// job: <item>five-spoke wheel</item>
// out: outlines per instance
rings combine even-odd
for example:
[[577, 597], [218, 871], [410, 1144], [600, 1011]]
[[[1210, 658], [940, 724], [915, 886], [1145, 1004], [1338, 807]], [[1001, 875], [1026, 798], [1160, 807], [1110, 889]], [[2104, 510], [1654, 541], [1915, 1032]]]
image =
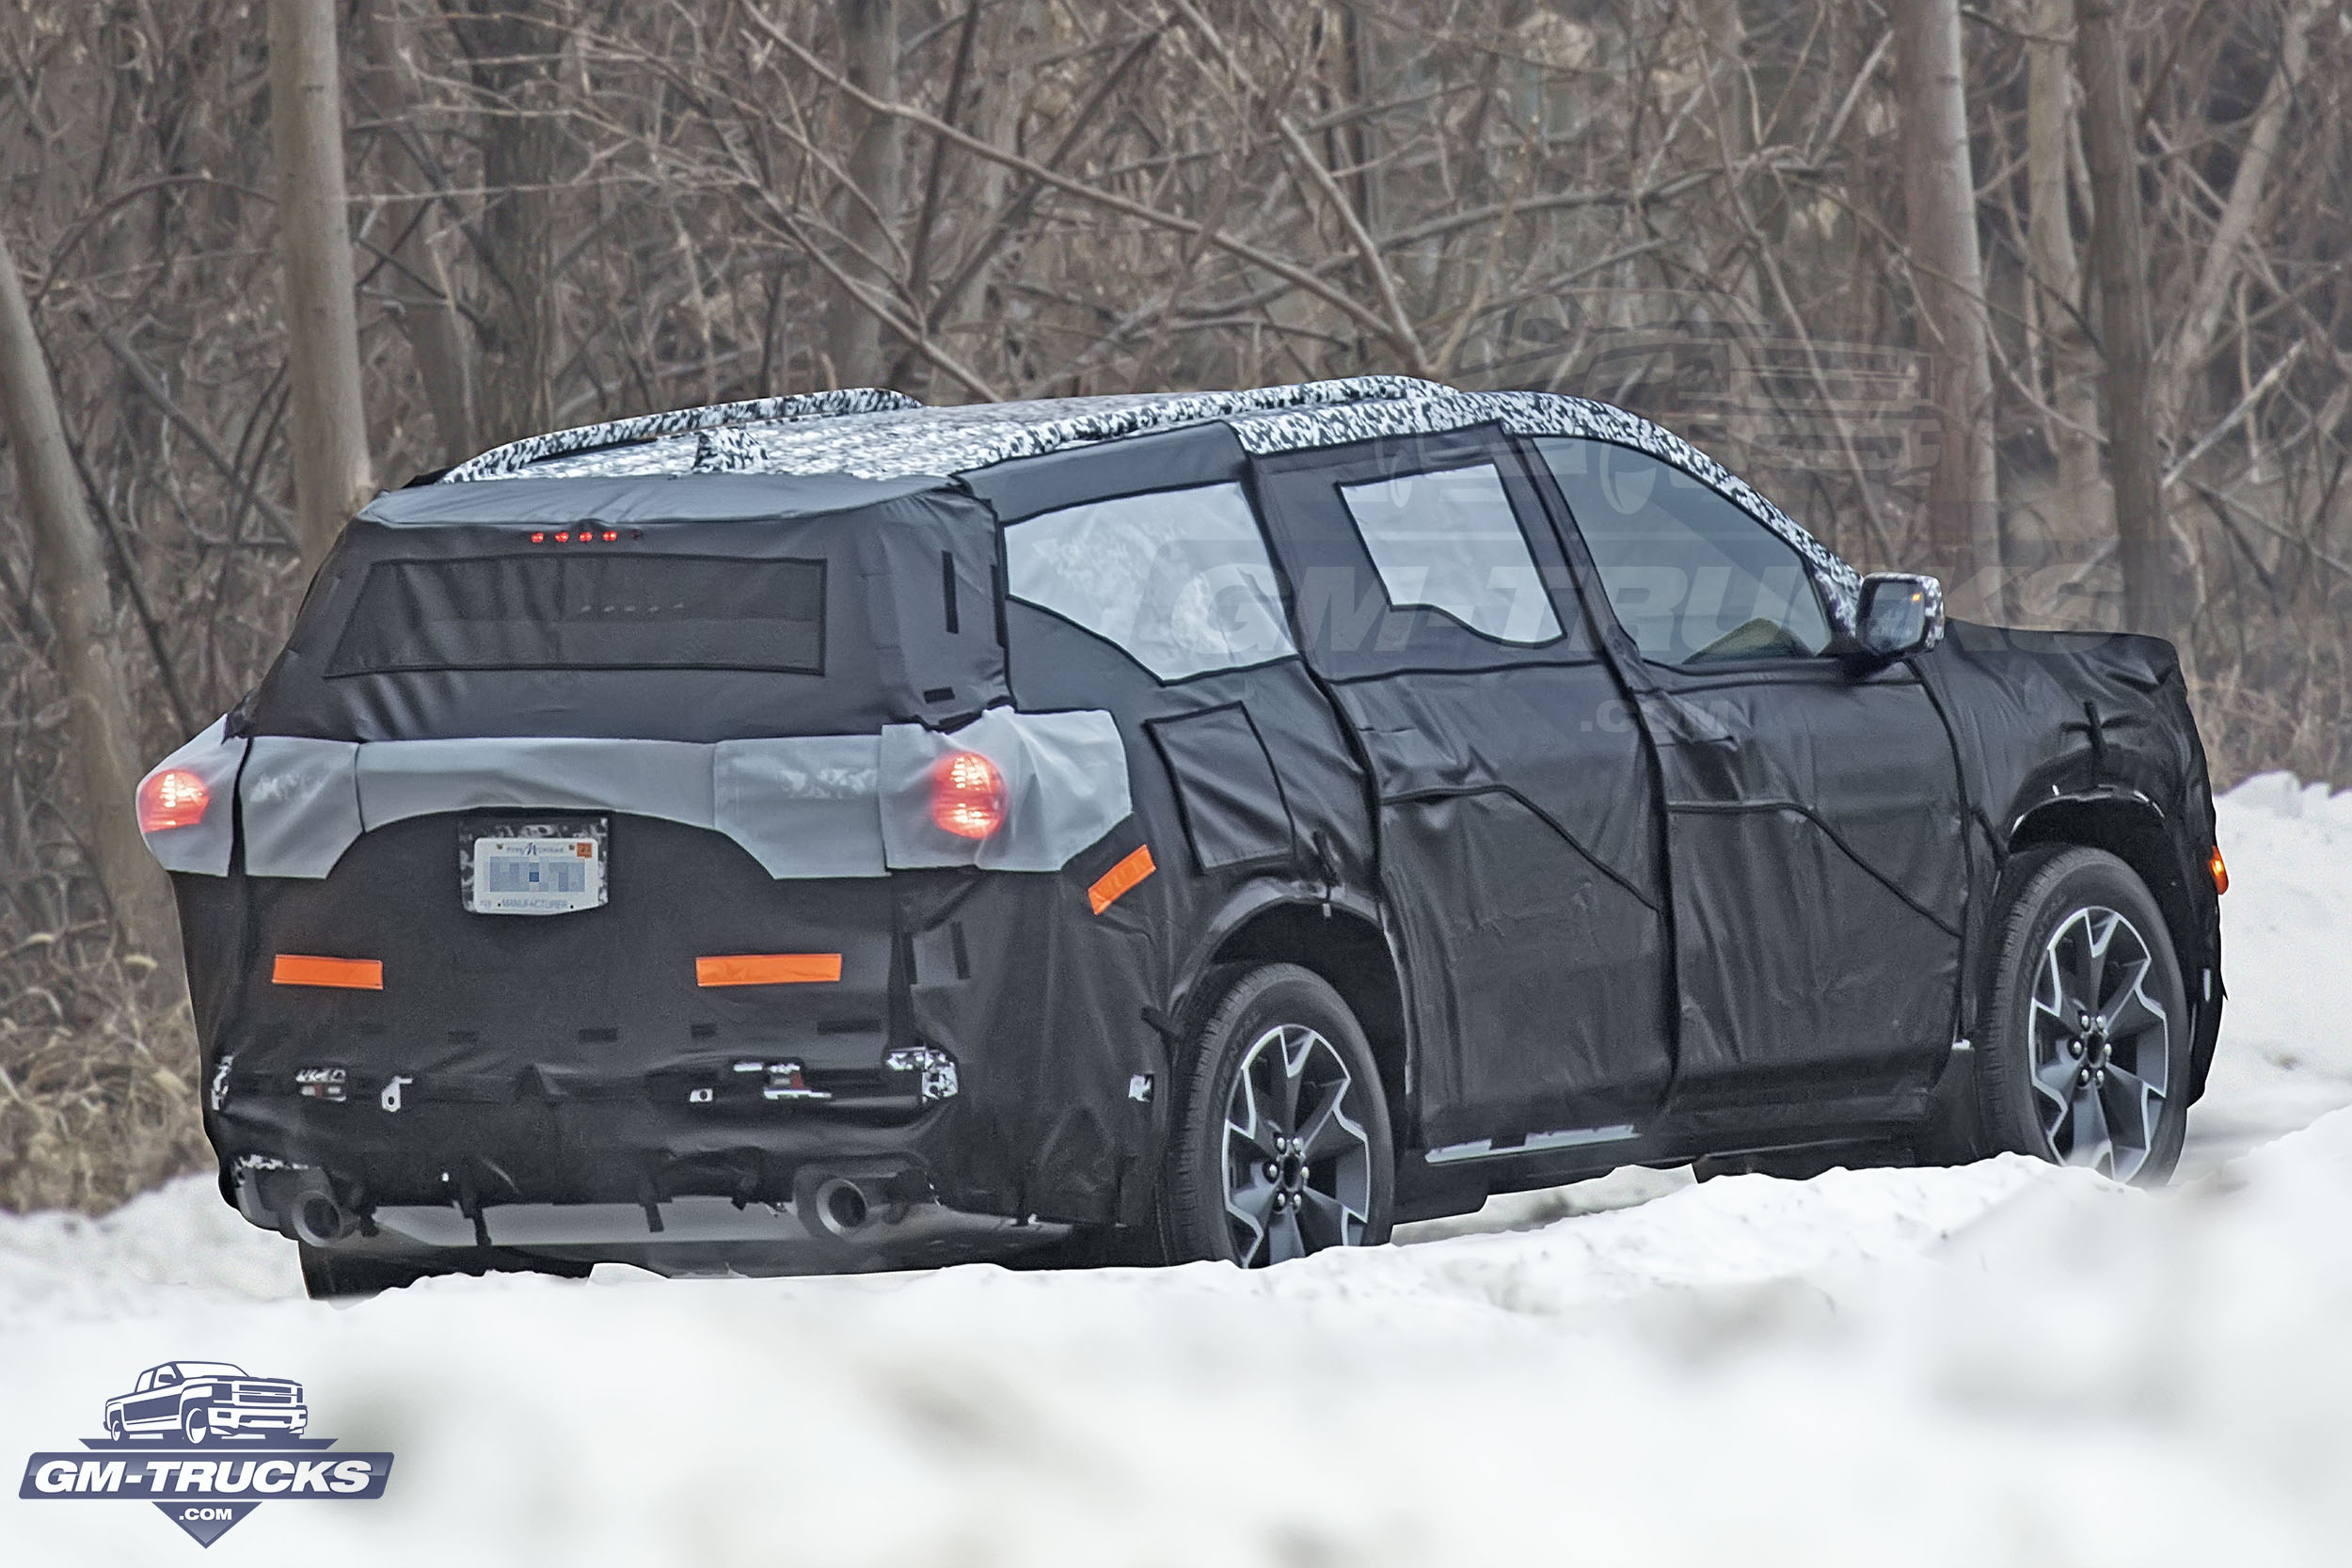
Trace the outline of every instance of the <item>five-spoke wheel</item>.
[[2170, 1020], [2163, 1004], [2147, 990], [2155, 964], [2146, 938], [2129, 917], [2095, 904], [2070, 912], [2045, 942], [2031, 999], [2032, 1079], [2042, 1134], [2052, 1154], [2063, 1163], [2090, 1166], [2120, 1180], [2131, 1180], [2144, 1165], [2157, 1139], [2169, 1095]]
[[2004, 878], [2005, 912], [1979, 1024], [1979, 1102], [1988, 1148], [2012, 1149], [2093, 1169], [2121, 1181], [2163, 1181], [2178, 1158], [2185, 1131], [2191, 1012], [2162, 912], [2137, 876], [2117, 857], [2089, 848], [2026, 851]]
[[1370, 1138], [1348, 1106], [1362, 1098], [1344, 1058], [1325, 1036], [1306, 1024], [1281, 1023], [1267, 1029], [1248, 1048], [1230, 1091], [1223, 1130], [1225, 1203], [1234, 1259], [1246, 1267], [1283, 1261], [1332, 1245], [1361, 1245], [1370, 1221], [1372, 1184]]
[[1176, 1260], [1209, 1258], [1258, 1268], [1334, 1246], [1379, 1245], [1389, 1235], [1393, 1168], [1387, 1102], [1369, 1045], [1352, 1012], [1327, 982], [1297, 965], [1271, 964], [1211, 976], [1214, 998], [1191, 1036], [1187, 1079], [1162, 1192], [1162, 1227], [1168, 1254]]

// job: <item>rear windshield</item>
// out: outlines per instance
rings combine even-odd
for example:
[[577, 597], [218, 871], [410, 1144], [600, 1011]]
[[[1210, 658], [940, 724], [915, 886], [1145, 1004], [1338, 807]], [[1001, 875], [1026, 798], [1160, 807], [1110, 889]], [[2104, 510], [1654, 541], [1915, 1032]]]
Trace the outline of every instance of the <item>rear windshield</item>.
[[329, 676], [439, 670], [566, 669], [736, 669], [819, 674], [823, 673], [826, 567], [822, 560], [761, 560], [600, 552], [382, 562], [372, 566], [326, 671]]

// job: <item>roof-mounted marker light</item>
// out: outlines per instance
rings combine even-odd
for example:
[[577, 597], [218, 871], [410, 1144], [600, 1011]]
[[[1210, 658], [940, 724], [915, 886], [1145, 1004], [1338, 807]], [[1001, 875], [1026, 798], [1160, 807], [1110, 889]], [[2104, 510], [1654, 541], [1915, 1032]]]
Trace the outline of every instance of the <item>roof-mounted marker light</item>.
[[137, 817], [142, 832], [152, 832], [198, 825], [202, 821], [209, 803], [209, 789], [201, 778], [185, 768], [163, 768], [143, 781], [137, 793]]
[[1001, 773], [988, 758], [975, 752], [959, 752], [941, 757], [932, 770], [931, 819], [938, 828], [953, 835], [975, 840], [988, 838], [1002, 825], [1006, 815], [1006, 791]]

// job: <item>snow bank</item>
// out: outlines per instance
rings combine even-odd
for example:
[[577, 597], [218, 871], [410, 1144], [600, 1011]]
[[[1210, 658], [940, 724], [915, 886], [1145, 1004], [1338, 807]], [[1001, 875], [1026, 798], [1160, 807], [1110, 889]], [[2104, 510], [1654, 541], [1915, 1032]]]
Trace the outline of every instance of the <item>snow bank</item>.
[[2323, 785], [2301, 786], [2292, 775], [2274, 773], [2249, 779], [2217, 800], [2218, 834], [2233, 880], [2224, 899], [2224, 974], [2229, 992], [2222, 1035], [2206, 1097], [2191, 1116], [2191, 1147], [2185, 1166], [2191, 1173], [2352, 1103], [2352, 790], [2331, 796]]
[[[2331, 1563], [2352, 1517], [2352, 1353], [2340, 1331], [2352, 1308], [2352, 1114], [2340, 1114], [2187, 1190], [2153, 1197], [2013, 1158], [1958, 1172], [1841, 1171], [1804, 1184], [1736, 1177], [1527, 1232], [1322, 1258], [1260, 1275], [1214, 1267], [1058, 1275], [976, 1268], [869, 1279], [663, 1283], [612, 1269], [593, 1281], [437, 1281], [353, 1307], [207, 1301], [150, 1317], [10, 1331], [10, 1385], [0, 1444], [54, 1447], [93, 1426], [103, 1395], [152, 1360], [200, 1354], [305, 1380], [320, 1433], [400, 1455], [383, 1503], [265, 1507], [211, 1549], [223, 1562], [746, 1564], [1397, 1564], [1526, 1559], [1679, 1565]], [[149, 1509], [14, 1505], [15, 1562], [152, 1561], [184, 1546]]]
[[[99, 1222], [0, 1219], [0, 1451], [67, 1447], [140, 1368], [169, 1357], [225, 1359], [306, 1382], [318, 1433], [400, 1456], [382, 1503], [266, 1506], [209, 1549], [218, 1562], [946, 1565], [1599, 1563], [2102, 1568], [2342, 1562], [2352, 1514], [2352, 1111], [2272, 1136], [2352, 1098], [2352, 1032], [2341, 1003], [2352, 803], [2258, 779], [2222, 804], [2233, 1007], [2212, 1096], [2194, 1124], [2206, 1164], [2235, 1142], [2265, 1145], [2173, 1191], [2151, 1196], [2012, 1157], [1961, 1170], [1833, 1172], [1807, 1183], [1633, 1172], [1410, 1230], [1411, 1244], [1244, 1275], [1218, 1267], [1051, 1275], [977, 1267], [859, 1279], [663, 1282], [609, 1267], [592, 1280], [439, 1280], [351, 1307], [299, 1301], [289, 1246], [244, 1227], [204, 1182], [183, 1183]], [[152, 1562], [199, 1550], [147, 1507], [7, 1504], [10, 1562]]]

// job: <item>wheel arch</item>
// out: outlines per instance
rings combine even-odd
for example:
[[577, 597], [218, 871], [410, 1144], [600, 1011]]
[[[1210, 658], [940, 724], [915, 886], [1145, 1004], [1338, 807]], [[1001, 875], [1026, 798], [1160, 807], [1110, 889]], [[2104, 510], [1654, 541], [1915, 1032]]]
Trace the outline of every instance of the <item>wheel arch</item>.
[[2135, 792], [2059, 797], [2038, 804], [2016, 820], [2010, 836], [2010, 854], [2044, 845], [2097, 848], [2115, 855], [2135, 872], [2155, 898], [2185, 970], [2203, 960], [2202, 948], [2181, 853], [2163, 811], [2145, 797]]
[[1329, 984], [1355, 1015], [1372, 1050], [1399, 1147], [1403, 1147], [1412, 1123], [1409, 1116], [1410, 1042], [1401, 973], [1376, 915], [1376, 907], [1361, 897], [1300, 895], [1290, 890], [1265, 889], [1261, 895], [1239, 903], [1214, 933], [1189, 982], [1193, 987], [1214, 964], [1291, 962], [1310, 971]]

